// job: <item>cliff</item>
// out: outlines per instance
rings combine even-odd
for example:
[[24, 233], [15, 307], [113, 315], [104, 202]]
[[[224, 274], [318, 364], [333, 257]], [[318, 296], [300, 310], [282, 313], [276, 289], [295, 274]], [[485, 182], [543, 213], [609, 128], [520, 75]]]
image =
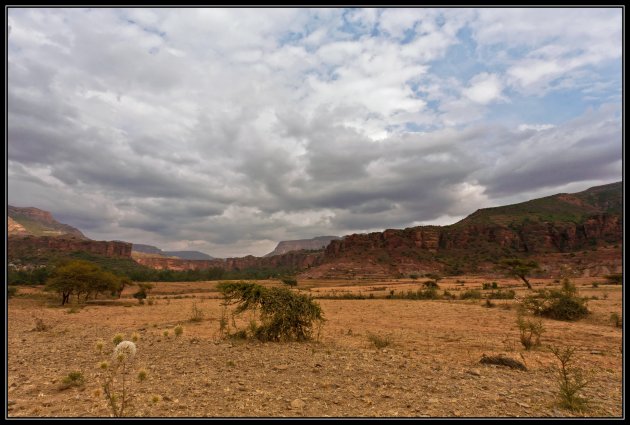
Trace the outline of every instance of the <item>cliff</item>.
[[299, 270], [306, 269], [314, 265], [319, 257], [318, 253], [311, 253], [303, 252], [291, 252], [280, 256], [266, 257], [260, 257], [250, 256], [235, 258], [218, 259], [208, 260], [190, 260], [173, 258], [155, 257], [137, 257], [133, 259], [138, 263], [159, 270], [167, 269], [174, 270], [201, 270], [213, 268], [219, 268], [228, 271], [236, 271], [250, 269], [281, 268], [286, 269]]
[[[25, 235], [63, 237], [70, 237], [88, 240], [88, 238], [82, 232], [75, 228], [66, 224], [61, 223], [55, 220], [50, 212], [31, 207], [21, 208], [8, 205], [7, 211], [8, 216], [11, 220], [8, 227], [9, 236], [21, 236]], [[18, 223], [22, 228], [10, 225], [12, 222]]]
[[86, 240], [75, 238], [65, 238], [45, 236], [38, 237], [29, 235], [24, 237], [9, 237], [8, 244], [8, 256], [9, 262], [17, 260], [23, 260], [32, 258], [54, 256], [60, 253], [66, 253], [80, 251], [110, 257], [127, 258], [131, 258], [131, 243], [116, 241], [98, 241]]
[[318, 250], [326, 247], [331, 241], [341, 239], [336, 236], [321, 236], [310, 239], [283, 241], [279, 242], [274, 251], [265, 255], [265, 257], [268, 257], [276, 255], [281, 255], [291, 251], [308, 250]]

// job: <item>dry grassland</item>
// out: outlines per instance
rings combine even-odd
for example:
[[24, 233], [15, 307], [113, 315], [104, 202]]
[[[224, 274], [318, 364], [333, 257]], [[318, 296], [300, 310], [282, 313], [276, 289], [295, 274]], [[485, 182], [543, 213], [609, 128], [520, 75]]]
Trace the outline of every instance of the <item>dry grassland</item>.
[[[135, 288], [126, 289], [121, 300], [90, 303], [82, 308], [60, 307], [45, 297], [40, 288], [20, 288], [20, 295], [8, 301], [8, 417], [108, 417], [111, 413], [100, 387], [98, 362], [111, 356], [113, 334], [123, 333], [128, 340], [135, 331], [139, 336], [135, 367], [145, 367], [149, 375], [142, 384], [132, 379], [133, 406], [126, 413], [131, 416], [156, 417], [560, 417], [565, 416], [622, 417], [622, 329], [611, 324], [611, 313], [622, 314], [622, 286], [590, 285], [598, 278], [574, 279], [582, 296], [598, 297], [587, 302], [592, 314], [577, 323], [543, 319], [542, 346], [527, 351], [521, 346], [516, 320], [516, 302], [529, 292], [514, 280], [464, 276], [440, 281], [440, 293], [445, 289], [456, 295], [465, 289], [480, 289], [483, 282], [497, 281], [500, 287], [516, 289], [518, 300], [494, 300], [494, 308], [484, 307], [484, 300], [403, 300], [383, 298], [393, 290], [419, 289], [424, 279], [381, 281], [300, 281], [299, 288], [317, 296], [350, 292], [376, 298], [361, 300], [319, 299], [326, 320], [317, 341], [305, 343], [268, 343], [222, 339], [219, 329], [222, 308], [215, 282], [157, 283], [151, 294], [152, 304], [139, 305], [131, 296]], [[583, 394], [590, 402], [588, 409], [580, 414], [557, 407], [555, 368], [558, 362], [545, 346], [549, 345], [577, 347], [575, 362], [591, 379]], [[482, 355], [502, 354], [526, 363], [527, 371], [478, 363]], [[62, 380], [72, 371], [81, 371], [85, 384], [61, 390]], [[191, 322], [193, 304], [204, 313], [202, 321]], [[550, 280], [534, 279], [535, 288], [560, 285]], [[375, 336], [390, 345], [378, 349], [369, 338]], [[249, 316], [235, 320], [237, 327], [246, 327]], [[49, 328], [34, 331], [37, 317]], [[183, 325], [183, 335], [175, 337], [174, 326]], [[105, 342], [102, 355], [95, 346], [100, 339]]]

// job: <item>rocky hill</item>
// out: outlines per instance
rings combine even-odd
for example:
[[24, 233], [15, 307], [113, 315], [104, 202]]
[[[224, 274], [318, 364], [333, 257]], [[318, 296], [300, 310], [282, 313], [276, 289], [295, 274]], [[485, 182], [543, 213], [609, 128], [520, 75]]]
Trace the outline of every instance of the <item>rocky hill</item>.
[[621, 271], [622, 219], [622, 184], [621, 182], [588, 189], [580, 193], [555, 195], [512, 205], [479, 210], [459, 222], [449, 226], [420, 226], [404, 229], [389, 229], [382, 232], [348, 235], [341, 239], [331, 240], [323, 251], [315, 252], [291, 250], [287, 253], [259, 258], [250, 256], [223, 260], [201, 261], [169, 259], [137, 259], [141, 264], [160, 269], [166, 268], [182, 270], [216, 267], [232, 270], [251, 268], [277, 267], [292, 268], [301, 273], [301, 278], [379, 278], [438, 272], [449, 275], [492, 271], [497, 260], [506, 256], [530, 257], [538, 260], [547, 275], [558, 274], [562, 268], [573, 270], [576, 275], [592, 276]]
[[50, 212], [31, 207], [23, 208], [8, 206], [8, 225], [7, 256], [9, 264], [20, 267], [36, 264], [45, 264], [59, 259], [71, 253], [87, 253], [109, 258], [131, 259], [131, 243], [119, 241], [95, 241], [88, 238], [79, 230], [69, 225], [61, 223], [55, 220]]
[[34, 236], [71, 237], [87, 240], [88, 238], [79, 230], [69, 225], [61, 223], [55, 220], [50, 212], [31, 207], [21, 208], [8, 205], [8, 214], [9, 220], [8, 232], [9, 236], [23, 236], [30, 235]]
[[273, 251], [264, 256], [267, 257], [284, 254], [291, 251], [308, 250], [318, 250], [324, 248], [333, 240], [338, 240], [342, 238], [335, 236], [322, 236], [309, 239], [285, 241], [281, 241]]
[[[608, 246], [618, 250], [619, 256], [612, 255], [605, 268], [617, 271], [621, 266], [622, 223], [622, 182], [592, 188], [576, 194], [559, 194], [512, 205], [479, 210], [459, 222], [449, 226], [421, 226], [399, 230], [390, 229], [383, 232], [349, 235], [338, 241], [332, 241], [325, 251], [319, 267], [308, 272], [310, 276], [329, 277], [353, 276], [357, 273], [365, 275], [424, 273], [430, 271], [438, 271], [449, 274], [490, 270], [497, 259], [506, 256], [535, 256], [545, 263], [549, 254], [589, 251]], [[546, 269], [554, 268], [550, 263]]]

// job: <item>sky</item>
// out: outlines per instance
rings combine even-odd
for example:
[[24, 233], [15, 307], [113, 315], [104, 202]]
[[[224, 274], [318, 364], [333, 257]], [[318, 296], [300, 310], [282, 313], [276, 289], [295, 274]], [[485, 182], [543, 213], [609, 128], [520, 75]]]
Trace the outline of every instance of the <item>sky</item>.
[[514, 203], [622, 180], [622, 8], [479, 8], [389, 8], [202, 9], [152, 8], [7, 8], [5, 15], [7, 35], [7, 203], [19, 207], [36, 207], [51, 212], [58, 221], [77, 227], [91, 239], [151, 244], [166, 250], [198, 250], [218, 258], [270, 253], [279, 241], [456, 222], [478, 209]]

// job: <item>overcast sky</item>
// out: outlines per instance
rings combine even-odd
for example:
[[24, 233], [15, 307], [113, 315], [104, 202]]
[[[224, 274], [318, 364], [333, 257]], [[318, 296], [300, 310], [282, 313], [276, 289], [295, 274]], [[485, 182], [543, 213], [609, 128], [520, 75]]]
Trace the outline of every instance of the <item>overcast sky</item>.
[[622, 180], [622, 9], [32, 9], [9, 8], [7, 14], [8, 48], [8, 204], [41, 208], [97, 240], [122, 240], [155, 245], [166, 250], [199, 250], [218, 257], [269, 253], [279, 241], [374, 231], [428, 224], [451, 224], [484, 207], [496, 206]]

